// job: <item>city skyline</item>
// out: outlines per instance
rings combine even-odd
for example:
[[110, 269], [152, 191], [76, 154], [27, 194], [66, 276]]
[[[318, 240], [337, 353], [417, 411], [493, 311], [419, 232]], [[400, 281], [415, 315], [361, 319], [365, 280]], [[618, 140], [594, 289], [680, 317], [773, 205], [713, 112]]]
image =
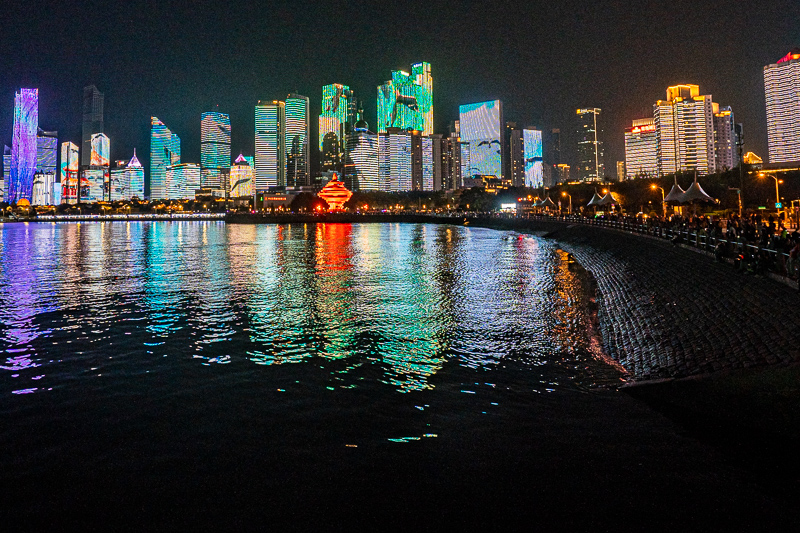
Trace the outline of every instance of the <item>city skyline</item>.
[[[747, 149], [765, 157], [767, 142], [762, 69], [797, 45], [798, 38], [790, 20], [791, 1], [762, 6], [758, 17], [750, 17], [743, 6], [731, 1], [707, 6], [686, 3], [635, 11], [609, 2], [587, 7], [568, 2], [555, 6], [534, 2], [524, 6], [480, 8], [466, 3], [407, 9], [392, 6], [344, 13], [329, 6], [312, 5], [302, 10], [278, 3], [268, 17], [255, 8], [240, 3], [191, 12], [177, 6], [111, 5], [102, 10], [110, 24], [88, 31], [91, 11], [83, 8], [68, 12], [64, 5], [40, 10], [32, 23], [19, 8], [9, 8], [7, 29], [2, 36], [5, 75], [0, 84], [0, 98], [7, 102], [20, 87], [40, 88], [42, 128], [59, 131], [60, 139], [81, 143], [82, 89], [92, 83], [105, 95], [104, 132], [113, 140], [113, 157], [128, 157], [135, 147], [142, 161], [148, 160], [149, 116], [159, 116], [184, 138], [186, 161], [200, 161], [199, 115], [217, 105], [233, 122], [232, 153], [249, 152], [246, 135], [253, 131], [252, 107], [256, 101], [281, 98], [290, 92], [311, 95], [311, 139], [317, 139], [315, 116], [320, 113], [319, 88], [330, 83], [347, 83], [365, 104], [365, 118], [374, 128], [377, 124], [373, 95], [388, 73], [423, 60], [432, 63], [434, 71], [434, 133], [445, 133], [463, 103], [501, 99], [508, 120], [547, 131], [558, 127], [563, 133], [564, 162], [569, 163], [574, 110], [584, 106], [604, 109], [607, 161], [624, 159], [623, 135], [611, 136], [645, 114], [653, 96], [669, 85], [694, 82], [733, 108], [746, 129]], [[321, 28], [340, 25], [353, 36], [324, 50], [312, 45], [311, 37]], [[12, 110], [0, 105], [0, 130], [5, 144], [11, 144]], [[257, 36], [242, 31], [237, 22], [244, 17], [262, 26]], [[381, 38], [381, 47], [352, 47], [350, 41]], [[682, 24], [681, 40], [670, 37], [673, 25]], [[254, 52], [274, 49], [267, 59], [253, 59]], [[211, 34], [228, 36], [224, 42], [200, 37]], [[38, 38], [37, 28], [50, 28], [47, 39]], [[396, 24], [401, 14], [408, 21], [400, 32]], [[218, 32], [202, 31], [219, 22]], [[527, 29], [537, 26], [536, 39]], [[57, 21], [74, 20], [68, 27]], [[303, 50], [301, 62], [295, 50]]]

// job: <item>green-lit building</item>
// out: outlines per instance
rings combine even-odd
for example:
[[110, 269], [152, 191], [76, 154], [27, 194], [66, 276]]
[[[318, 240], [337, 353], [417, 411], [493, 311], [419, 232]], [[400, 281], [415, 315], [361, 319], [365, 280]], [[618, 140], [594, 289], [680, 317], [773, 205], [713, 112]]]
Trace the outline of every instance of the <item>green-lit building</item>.
[[431, 135], [433, 131], [433, 109], [431, 65], [425, 61], [413, 65], [411, 73], [403, 71], [393, 71], [391, 79], [377, 88], [378, 132], [383, 133], [389, 128], [399, 128], [403, 130], [412, 130], [421, 131], [423, 135]]
[[352, 126], [357, 120], [357, 103], [349, 86], [340, 84], [329, 84], [322, 87], [322, 111], [319, 117], [319, 147], [321, 155], [321, 163], [320, 170], [325, 171], [341, 171], [344, 160], [344, 152], [346, 145], [346, 135], [352, 131]]

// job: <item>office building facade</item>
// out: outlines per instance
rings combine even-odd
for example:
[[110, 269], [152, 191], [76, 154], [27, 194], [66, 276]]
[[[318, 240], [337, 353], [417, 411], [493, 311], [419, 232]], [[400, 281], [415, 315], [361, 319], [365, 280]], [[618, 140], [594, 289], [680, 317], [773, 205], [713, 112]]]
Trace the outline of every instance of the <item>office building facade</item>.
[[228, 114], [217, 112], [204, 112], [201, 116], [201, 186], [216, 189], [223, 189], [227, 183], [227, 177], [231, 164], [231, 122]]
[[285, 114], [286, 118], [285, 137], [286, 161], [286, 186], [310, 186], [309, 133], [309, 98], [298, 94], [289, 94], [285, 101]]
[[201, 188], [201, 166], [194, 163], [179, 163], [170, 165], [165, 168], [165, 179], [166, 199], [174, 199], [178, 200], [189, 199], [194, 199], [196, 191]]
[[462, 178], [478, 176], [494, 176], [499, 178], [503, 176], [505, 145], [503, 131], [503, 119], [502, 102], [498, 100], [490, 101], [464, 105], [459, 106], [459, 130], [462, 141], [468, 144], [468, 159], [462, 156], [462, 160], [467, 166], [462, 173]]
[[377, 88], [378, 128], [378, 133], [385, 133], [390, 128], [397, 128], [401, 130], [410, 130], [421, 131], [423, 135], [431, 135], [433, 131], [433, 87], [430, 63], [422, 62], [412, 65], [412, 73], [401, 71], [392, 71], [392, 78]]
[[259, 190], [286, 185], [286, 166], [285, 129], [286, 125], [285, 102], [279, 101], [263, 102], [259, 101], [255, 108], [255, 188]]
[[625, 179], [644, 178], [651, 178], [659, 176], [658, 143], [655, 121], [652, 117], [634, 120], [630, 128], [626, 128], [624, 136], [625, 150]]
[[577, 134], [578, 142], [577, 146], [578, 164], [575, 177], [580, 181], [602, 181], [605, 176], [604, 155], [603, 144], [601, 139], [602, 135], [598, 123], [598, 119], [601, 112], [601, 108], [581, 108], [576, 111], [578, 122]]
[[775, 63], [764, 67], [764, 82], [766, 105], [769, 163], [787, 163], [800, 161], [800, 49], [794, 49]]
[[131, 159], [122, 163], [116, 168], [110, 170], [110, 191], [109, 195], [111, 201], [122, 200], [130, 200], [134, 198], [144, 199], [145, 187], [144, 170], [138, 158], [134, 149], [133, 155]]
[[62, 201], [72, 204], [76, 203], [78, 197], [77, 194], [79, 171], [80, 157], [79, 146], [71, 142], [65, 142], [61, 144], [61, 150], [59, 166], [59, 172], [62, 192], [61, 197]]
[[526, 178], [525, 156], [523, 142], [523, 130], [517, 126], [516, 122], [506, 122], [506, 145], [508, 146], [509, 152], [506, 162], [506, 177], [510, 179], [513, 186], [518, 187], [525, 186]]
[[167, 167], [181, 163], [181, 142], [179, 137], [174, 133], [161, 121], [156, 117], [151, 117], [150, 160], [150, 180], [149, 195], [150, 199], [163, 199], [168, 198], [167, 191]]
[[254, 183], [254, 170], [250, 162], [241, 153], [236, 159], [230, 170], [230, 182], [228, 188], [230, 198], [251, 197], [255, 194]]
[[15, 96], [11, 158], [11, 162], [6, 201], [13, 206], [21, 200], [32, 201], [33, 176], [36, 170], [38, 121], [38, 89], [21, 89]]
[[524, 187], [537, 188], [542, 186], [544, 177], [543, 172], [543, 138], [542, 131], [535, 129], [524, 129], [522, 132], [523, 156], [524, 164]]
[[92, 148], [91, 143], [93, 134], [104, 132], [104, 94], [98, 90], [95, 85], [84, 86], [83, 95], [82, 134], [81, 155], [81, 166], [87, 166], [91, 165], [91, 158]]

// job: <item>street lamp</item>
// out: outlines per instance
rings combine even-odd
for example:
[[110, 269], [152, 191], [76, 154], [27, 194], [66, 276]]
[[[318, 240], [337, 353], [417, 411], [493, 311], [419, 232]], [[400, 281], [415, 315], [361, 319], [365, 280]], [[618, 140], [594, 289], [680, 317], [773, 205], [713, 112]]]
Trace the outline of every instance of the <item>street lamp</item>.
[[757, 174], [760, 178], [763, 177], [768, 176], [775, 180], [776, 196], [776, 207], [779, 218], [780, 218], [781, 208], [779, 207], [781, 203], [779, 193], [779, 183], [783, 183], [783, 180], [780, 180], [775, 176], [768, 174], [762, 173]]
[[661, 191], [662, 199], [662, 213], [664, 217], [666, 216], [665, 197], [665, 192], [663, 188], [655, 184], [652, 184], [650, 189], [654, 190], [658, 189]]
[[572, 213], [572, 207], [571, 196], [568, 192], [564, 191], [562, 191], [562, 197], [568, 197], [569, 199], [569, 205], [568, 214], [571, 215]]

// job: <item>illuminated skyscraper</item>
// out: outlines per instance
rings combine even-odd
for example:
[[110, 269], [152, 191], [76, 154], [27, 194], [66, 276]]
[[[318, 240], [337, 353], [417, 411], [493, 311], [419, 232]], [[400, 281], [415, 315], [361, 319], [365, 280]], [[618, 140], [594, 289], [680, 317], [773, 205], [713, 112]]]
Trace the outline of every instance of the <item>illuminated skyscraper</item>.
[[679, 171], [695, 170], [702, 174], [712, 173], [716, 171], [715, 152], [714, 121], [715, 106], [710, 95], [700, 95], [698, 85], [678, 85], [667, 88], [667, 101], [659, 100], [654, 106], [654, 121], [658, 142], [659, 175], [670, 174]]
[[167, 181], [166, 170], [167, 166], [175, 165], [181, 162], [181, 145], [180, 138], [165, 126], [157, 117], [151, 117], [150, 167], [150, 188], [149, 195], [150, 199], [162, 199], [167, 198]]
[[378, 136], [368, 130], [368, 124], [362, 120], [357, 122], [352, 133], [347, 136], [347, 160], [344, 167], [344, 182], [353, 186], [353, 190], [365, 191], [370, 190], [383, 190], [383, 183], [379, 180], [378, 163]]
[[764, 67], [764, 82], [766, 102], [769, 163], [783, 163], [800, 161], [800, 49], [794, 49], [776, 63]]
[[37, 141], [37, 156], [36, 171], [42, 173], [53, 173], [55, 176], [57, 163], [58, 148], [57, 131], [44, 131], [38, 128]]
[[627, 128], [624, 135], [625, 145], [625, 171], [627, 179], [657, 177], [658, 173], [658, 143], [656, 127], [653, 118], [647, 118], [634, 120], [631, 128]]
[[201, 114], [201, 186], [210, 188], [221, 189], [225, 186], [231, 159], [231, 127], [229, 115], [217, 112], [206, 112]]
[[231, 198], [246, 197], [251, 197], [255, 194], [254, 183], [254, 171], [251, 165], [241, 153], [235, 161], [230, 170], [230, 179], [229, 190]]
[[526, 129], [522, 131], [524, 159], [524, 186], [533, 188], [537, 188], [543, 186], [543, 144], [542, 131], [534, 129]]
[[503, 113], [501, 100], [485, 102], [463, 105], [459, 109], [459, 128], [461, 139], [468, 144], [468, 161], [464, 160], [464, 155], [462, 151], [462, 162], [467, 163], [468, 167], [463, 175], [463, 179], [477, 175], [502, 178], [503, 174], [505, 147], [503, 131]]
[[201, 169], [200, 165], [193, 163], [176, 163], [165, 168], [165, 179], [166, 199], [191, 199], [195, 198], [195, 191], [201, 187]]
[[13, 206], [25, 198], [29, 203], [32, 199], [33, 178], [36, 168], [38, 121], [38, 89], [22, 89], [15, 96], [15, 102], [10, 176], [9, 177], [7, 202]]
[[8, 185], [10, 181], [11, 159], [11, 147], [4, 145], [3, 158], [3, 165], [2, 188], [0, 191], [0, 195], [5, 202], [8, 194]]
[[506, 141], [506, 146], [508, 146], [509, 152], [506, 162], [506, 175], [511, 181], [513, 186], [517, 187], [524, 186], [525, 182], [525, 157], [523, 143], [523, 131], [519, 128], [515, 122], [507, 122], [505, 127]]
[[734, 168], [737, 163], [735, 156], [735, 134], [734, 130], [735, 126], [733, 112], [730, 106], [721, 107], [716, 103], [714, 103], [714, 122], [713, 126], [714, 130], [714, 143], [715, 163], [716, 171], [720, 172]]
[[285, 128], [286, 124], [285, 103], [281, 101], [264, 102], [259, 101], [255, 108], [255, 186], [258, 191], [270, 187], [286, 185]]
[[419, 130], [425, 135], [433, 134], [433, 107], [431, 67], [429, 63], [424, 62], [413, 65], [411, 74], [403, 71], [392, 71], [392, 78], [378, 88], [378, 133], [386, 132], [388, 128], [398, 128], [402, 130]]
[[77, 192], [79, 165], [79, 146], [71, 142], [65, 142], [61, 144], [61, 156], [59, 165], [61, 186], [62, 192], [61, 197], [63, 202], [74, 204], [77, 199]]
[[54, 191], [56, 187], [55, 175], [55, 171], [43, 172], [37, 171], [34, 175], [31, 204], [39, 206], [50, 205], [55, 205], [55, 200]]
[[126, 163], [118, 168], [112, 169], [110, 173], [110, 198], [112, 201], [119, 200], [129, 200], [133, 198], [144, 199], [144, 170], [136, 155], [135, 148], [132, 158]]
[[285, 105], [286, 125], [285, 129], [286, 167], [286, 186], [301, 186], [310, 185], [309, 148], [309, 98], [295, 94], [291, 94], [286, 97]]
[[598, 126], [598, 116], [601, 112], [601, 108], [586, 108], [577, 110], [579, 121], [577, 133], [578, 137], [578, 159], [577, 178], [581, 181], [601, 181], [605, 175], [603, 147], [600, 137]]
[[110, 165], [110, 142], [108, 137], [103, 133], [96, 133], [91, 135], [91, 149], [90, 166], [97, 166], [106, 167]]
[[91, 165], [91, 140], [93, 134], [104, 132], [104, 95], [94, 85], [84, 86], [83, 95], [83, 112], [82, 133], [81, 156], [81, 165], [86, 166]]

